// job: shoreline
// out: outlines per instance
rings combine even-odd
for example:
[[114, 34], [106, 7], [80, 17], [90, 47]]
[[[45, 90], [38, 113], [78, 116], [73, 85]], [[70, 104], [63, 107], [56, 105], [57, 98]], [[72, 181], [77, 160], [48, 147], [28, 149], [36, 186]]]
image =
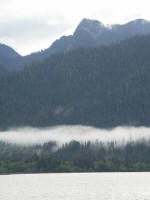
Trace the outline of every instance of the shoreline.
[[98, 173], [103, 174], [110, 173], [108, 174], [123, 173], [150, 173], [150, 171], [117, 171], [113, 172], [107, 171], [109, 172], [42, 172], [28, 173], [12, 173], [0, 174], [0, 176], [15, 175], [30, 175], [41, 174], [39, 175], [44, 174], [90, 174], [88, 173], [93, 174], [100, 174]]

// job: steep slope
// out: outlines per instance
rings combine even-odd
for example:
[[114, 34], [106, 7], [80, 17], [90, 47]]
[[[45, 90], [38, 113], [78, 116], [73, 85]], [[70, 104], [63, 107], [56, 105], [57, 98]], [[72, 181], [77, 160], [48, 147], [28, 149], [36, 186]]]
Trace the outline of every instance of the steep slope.
[[87, 48], [78, 49], [65, 54], [54, 55], [45, 60], [41, 63], [32, 65], [24, 70], [4, 78], [0, 80], [1, 99], [0, 128], [7, 128], [13, 126], [22, 126], [26, 125], [35, 126], [46, 126], [64, 124], [82, 124], [103, 127], [112, 127], [120, 125], [129, 125], [133, 124], [138, 126], [141, 125], [150, 126], [150, 117], [149, 113], [150, 109], [150, 53], [150, 35], [146, 36], [138, 36], [107, 47]]

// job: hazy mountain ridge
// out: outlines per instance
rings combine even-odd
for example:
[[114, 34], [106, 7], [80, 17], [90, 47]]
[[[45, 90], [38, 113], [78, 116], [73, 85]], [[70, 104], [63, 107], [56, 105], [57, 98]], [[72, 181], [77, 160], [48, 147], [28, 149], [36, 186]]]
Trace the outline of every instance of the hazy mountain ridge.
[[83, 19], [78, 26], [74, 32], [73, 35], [68, 36], [64, 36], [57, 40], [48, 48], [42, 51], [36, 52], [26, 56], [21, 56], [11, 48], [5, 45], [0, 45], [0, 63], [4, 66], [9, 70], [18, 70], [22, 69], [25, 65], [29, 65], [33, 62], [36, 62], [41, 61], [47, 57], [53, 54], [60, 53], [65, 53], [73, 49], [80, 47], [85, 47], [105, 45], [109, 45], [112, 43], [118, 42], [121, 40], [131, 37], [135, 35], [143, 35], [150, 34], [150, 22], [142, 19], [138, 19], [122, 25], [105, 25], [98, 21], [97, 20]]
[[83, 19], [79, 24], [75, 31], [74, 31], [73, 35], [67, 36], [63, 36], [59, 39], [54, 42], [49, 48], [37, 54], [35, 53], [30, 55], [25, 58], [27, 59], [31, 59], [32, 61], [32, 56], [37, 58], [35, 59], [38, 60], [40, 56], [43, 57], [43, 58], [56, 53], [64, 53], [69, 51], [78, 47], [88, 47], [92, 46], [109, 45], [112, 43], [118, 42], [124, 39], [131, 37], [135, 35], [145, 35], [150, 33], [150, 22], [143, 19], [138, 19], [122, 25], [105, 25], [100, 22], [97, 20]]

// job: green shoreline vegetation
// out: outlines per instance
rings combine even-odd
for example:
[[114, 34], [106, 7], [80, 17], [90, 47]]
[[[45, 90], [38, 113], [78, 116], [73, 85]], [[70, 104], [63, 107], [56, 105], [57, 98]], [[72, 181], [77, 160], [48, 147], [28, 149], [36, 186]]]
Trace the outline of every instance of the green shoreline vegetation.
[[114, 142], [109, 143], [105, 144], [97, 141], [94, 143], [89, 142], [81, 143], [77, 141], [72, 141], [63, 145], [62, 147], [57, 149], [57, 144], [54, 142], [45, 143], [44, 145], [24, 146], [15, 145], [2, 142], [0, 144], [0, 174], [9, 174], [32, 173], [48, 173], [71, 172], [141, 172], [150, 171], [150, 143], [146, 139], [141, 141], [135, 142], [131, 141], [126, 144], [122, 145], [118, 145]]

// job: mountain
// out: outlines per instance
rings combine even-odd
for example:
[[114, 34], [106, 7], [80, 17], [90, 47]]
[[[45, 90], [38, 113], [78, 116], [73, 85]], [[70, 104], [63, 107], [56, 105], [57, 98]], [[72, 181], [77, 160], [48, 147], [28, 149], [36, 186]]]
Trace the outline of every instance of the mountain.
[[64, 36], [57, 40], [47, 49], [43, 51], [36, 53], [34, 53], [25, 57], [27, 63], [31, 63], [31, 61], [38, 61], [49, 56], [50, 55], [58, 53], [64, 53], [76, 48], [81, 47], [99, 46], [102, 45], [109, 45], [131, 37], [137, 35], [145, 35], [150, 33], [150, 22], [143, 19], [137, 19], [128, 23], [121, 25], [112, 25], [106, 26], [97, 20], [83, 19], [78, 26], [73, 34], [73, 35], [68, 36]]
[[138, 19], [122, 25], [112, 25], [106, 26], [97, 20], [83, 19], [78, 26], [73, 34], [73, 35], [68, 36], [64, 36], [57, 40], [48, 48], [42, 51], [33, 53], [29, 55], [25, 56], [23, 56], [19, 55], [16, 51], [9, 47], [5, 45], [0, 44], [0, 57], [1, 61], [0, 63], [4, 66], [9, 70], [14, 71], [23, 69], [25, 65], [29, 65], [33, 62], [37, 62], [41, 61], [47, 57], [51, 55], [61, 53], [65, 53], [71, 50], [81, 47], [88, 47], [106, 45], [110, 45], [110, 44], [118, 42], [124, 39], [129, 38], [136, 35], [146, 35], [150, 33], [150, 22], [142, 19]]
[[[108, 25], [106, 26], [100, 22], [96, 20], [93, 20], [83, 19], [81, 23], [79, 25], [74, 33], [73, 37], [79, 40], [82, 46], [83, 45], [92, 46], [93, 44], [98, 46], [99, 45], [104, 45], [114, 43], [133, 36], [138, 35], [145, 35], [150, 33], [150, 22], [143, 19], [137, 19], [128, 23], [121, 25]], [[90, 43], [88, 42], [89, 40], [90, 42]], [[82, 41], [85, 40], [84, 42]]]
[[149, 113], [150, 109], [150, 58], [149, 54], [150, 50], [150, 35], [145, 36], [138, 36], [107, 46], [85, 48], [81, 48], [62, 54], [53, 55], [41, 62], [32, 65], [21, 71], [12, 74], [4, 78], [0, 79], [0, 85], [1, 97], [0, 102], [1, 106], [0, 119], [0, 128], [6, 128], [14, 126], [30, 126], [41, 127], [64, 124], [78, 124], [89, 125], [108, 128], [123, 125], [150, 126], [150, 117]]

